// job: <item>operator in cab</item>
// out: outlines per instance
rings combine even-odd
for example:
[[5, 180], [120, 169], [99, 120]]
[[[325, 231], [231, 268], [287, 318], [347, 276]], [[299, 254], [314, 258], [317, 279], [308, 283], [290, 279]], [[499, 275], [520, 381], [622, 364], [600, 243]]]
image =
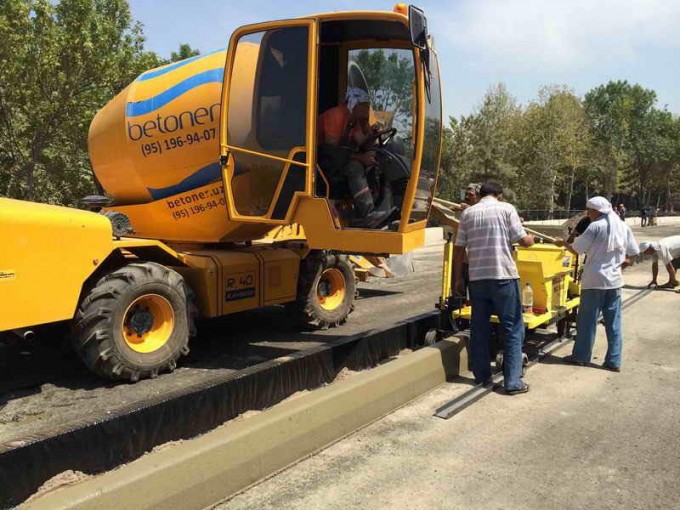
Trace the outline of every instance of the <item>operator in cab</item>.
[[374, 137], [378, 126], [370, 126], [369, 120], [370, 108], [369, 94], [361, 88], [348, 87], [344, 103], [326, 110], [319, 116], [317, 129], [319, 146], [318, 157], [319, 164], [332, 185], [343, 182], [347, 183], [354, 205], [355, 219], [351, 226], [375, 228], [381, 225], [391, 214], [391, 210], [377, 209], [366, 176], [366, 169], [377, 165], [373, 151], [364, 149]]

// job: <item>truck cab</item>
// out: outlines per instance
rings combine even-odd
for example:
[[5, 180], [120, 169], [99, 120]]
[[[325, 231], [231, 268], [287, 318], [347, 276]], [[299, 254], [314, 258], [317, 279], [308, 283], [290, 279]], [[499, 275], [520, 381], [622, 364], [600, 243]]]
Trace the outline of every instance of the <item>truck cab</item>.
[[[221, 120], [221, 159], [228, 214], [233, 221], [271, 225], [299, 224], [310, 247], [358, 252], [403, 253], [422, 244], [423, 231], [435, 187], [441, 147], [442, 111], [438, 61], [425, 29], [426, 23], [421, 11], [411, 7], [408, 17], [402, 12], [357, 12], [325, 14], [299, 19], [250, 25], [237, 30], [231, 38], [226, 61]], [[370, 177], [376, 205], [391, 199], [392, 214], [389, 222], [372, 228], [353, 226], [351, 220], [351, 195], [337, 176], [331, 176], [319, 159], [318, 117], [326, 111], [343, 103], [348, 85], [365, 89], [371, 98], [371, 120], [380, 123], [383, 134], [372, 149], [381, 156]]]

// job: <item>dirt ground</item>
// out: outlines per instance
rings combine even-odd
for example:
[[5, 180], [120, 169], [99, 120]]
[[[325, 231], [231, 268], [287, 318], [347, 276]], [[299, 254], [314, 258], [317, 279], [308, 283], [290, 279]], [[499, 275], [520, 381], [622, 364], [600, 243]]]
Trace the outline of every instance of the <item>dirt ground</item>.
[[[191, 354], [180, 361], [180, 366], [175, 372], [133, 384], [111, 384], [88, 373], [70, 351], [59, 348], [58, 338], [46, 338], [43, 344], [29, 350], [20, 346], [0, 357], [0, 450], [22, 445], [26, 438], [48, 435], [83, 421], [94, 421], [119, 410], [128, 408], [153, 397], [223, 377], [229, 373], [301, 350], [331, 342], [368, 330], [390, 325], [400, 320], [432, 310], [440, 292], [441, 243], [418, 250], [414, 257], [415, 274], [389, 279], [373, 278], [359, 285], [360, 293], [356, 308], [347, 323], [341, 327], [319, 332], [301, 332], [290, 320], [282, 307], [274, 307], [203, 322], [199, 326], [199, 337], [191, 341]], [[16, 387], [23, 379], [27, 381], [23, 389], [7, 389]], [[38, 385], [31, 385], [32, 377], [45, 382]]]
[[[526, 380], [532, 387], [528, 394], [511, 397], [495, 392], [447, 421], [432, 416], [436, 409], [470, 387], [456, 381], [442, 386], [405, 407], [306, 460], [216, 507], [222, 510], [257, 509], [487, 509], [676, 508], [680, 499], [680, 437], [677, 426], [680, 421], [680, 294], [659, 289], [624, 310], [624, 370], [617, 374], [599, 368], [607, 348], [603, 328], [599, 328], [593, 365], [581, 368], [561, 362], [571, 349], [565, 346], [528, 372]], [[650, 281], [650, 261], [646, 261], [627, 270], [623, 298], [632, 296]], [[680, 232], [680, 227], [634, 228], [637, 239], [656, 239]]]

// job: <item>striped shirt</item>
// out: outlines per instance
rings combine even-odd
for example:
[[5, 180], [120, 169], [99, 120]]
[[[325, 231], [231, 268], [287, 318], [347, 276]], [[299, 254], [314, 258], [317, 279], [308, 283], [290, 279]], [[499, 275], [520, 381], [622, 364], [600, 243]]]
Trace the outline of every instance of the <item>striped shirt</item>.
[[527, 235], [521, 224], [517, 211], [511, 204], [499, 201], [490, 195], [481, 199], [479, 203], [466, 209], [461, 216], [455, 246], [467, 248], [470, 281], [519, 279], [517, 268], [512, 256], [512, 244], [518, 241]]

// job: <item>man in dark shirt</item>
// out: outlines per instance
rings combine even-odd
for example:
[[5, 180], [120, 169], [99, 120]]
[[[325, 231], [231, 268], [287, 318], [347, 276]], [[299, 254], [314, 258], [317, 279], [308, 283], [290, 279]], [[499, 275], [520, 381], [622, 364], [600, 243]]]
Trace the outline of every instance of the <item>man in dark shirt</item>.
[[640, 211], [641, 227], [643, 227], [647, 226], [647, 207], [643, 205], [643, 206], [640, 207]]
[[566, 243], [570, 244], [573, 243], [574, 239], [579, 236], [583, 234], [590, 224], [591, 222], [590, 218], [586, 215], [581, 219], [570, 233]]

